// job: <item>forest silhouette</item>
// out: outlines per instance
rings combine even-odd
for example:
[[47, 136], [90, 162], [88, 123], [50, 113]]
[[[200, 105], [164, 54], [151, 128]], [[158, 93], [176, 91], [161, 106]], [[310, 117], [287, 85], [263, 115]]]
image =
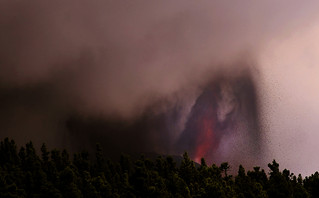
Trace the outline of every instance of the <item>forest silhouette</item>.
[[27, 197], [90, 197], [94, 198], [103, 197], [248, 197], [319, 197], [319, 173], [317, 172], [303, 179], [301, 175], [296, 176], [287, 169], [280, 171], [278, 163], [274, 160], [268, 164], [269, 170], [268, 174], [258, 166], [247, 172], [240, 164], [237, 175], [230, 175], [228, 162], [217, 165], [208, 166], [202, 157], [200, 165], [191, 160], [186, 151], [183, 155], [182, 159], [179, 163], [171, 156], [159, 156], [155, 159], [151, 160], [142, 155], [137, 159], [133, 160], [130, 156], [122, 154], [117, 161], [106, 159], [99, 144], [96, 147], [95, 157], [90, 157], [88, 152], [75, 153], [71, 159], [67, 151], [54, 149], [49, 151], [44, 143], [38, 156], [32, 141], [18, 149], [16, 142], [5, 137], [0, 144], [0, 198]]

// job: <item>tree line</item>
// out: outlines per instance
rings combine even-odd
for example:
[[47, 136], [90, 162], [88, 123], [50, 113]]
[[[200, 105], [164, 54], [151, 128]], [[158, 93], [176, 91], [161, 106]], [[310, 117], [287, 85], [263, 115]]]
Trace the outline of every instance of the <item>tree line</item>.
[[275, 160], [268, 164], [269, 170], [268, 174], [258, 166], [246, 172], [243, 166], [239, 166], [237, 175], [229, 175], [229, 166], [227, 162], [217, 165], [208, 166], [203, 158], [197, 167], [185, 152], [181, 163], [177, 165], [173, 157], [169, 156], [159, 156], [154, 160], [150, 160], [142, 155], [139, 159], [133, 160], [127, 155], [121, 155], [119, 161], [112, 161], [104, 158], [101, 147], [97, 144], [94, 159], [90, 159], [88, 152], [84, 151], [73, 155], [72, 160], [66, 150], [48, 150], [44, 143], [41, 148], [41, 154], [37, 154], [32, 142], [30, 142], [18, 149], [14, 141], [7, 138], [0, 142], [0, 198], [25, 197], [54, 197], [58, 198], [65, 197], [75, 198], [86, 197], [94, 198], [105, 197], [246, 197], [319, 197], [319, 173], [317, 172], [303, 179], [301, 175], [296, 176], [286, 169], [279, 171], [279, 165]]

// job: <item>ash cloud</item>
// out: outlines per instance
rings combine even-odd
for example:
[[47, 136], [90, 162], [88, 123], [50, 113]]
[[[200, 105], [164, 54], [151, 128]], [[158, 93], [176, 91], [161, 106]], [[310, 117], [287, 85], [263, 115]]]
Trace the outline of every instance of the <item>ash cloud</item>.
[[208, 82], [194, 104], [185, 124], [185, 128], [182, 133], [178, 142], [181, 151], [188, 151], [191, 157], [198, 162], [203, 157], [210, 162], [220, 163], [224, 161], [237, 162], [245, 158], [245, 165], [251, 165], [257, 161], [262, 162], [259, 157], [263, 156], [263, 152], [262, 131], [260, 127], [260, 118], [259, 100], [257, 88], [253, 75], [250, 70], [245, 70], [235, 76], [223, 73], [215, 76], [212, 81]]
[[[169, 154], [176, 151], [176, 145], [192, 114], [192, 108], [209, 83], [218, 81], [217, 75], [224, 75], [223, 81], [228, 82], [225, 89], [237, 89], [233, 82], [237, 80], [245, 84], [245, 79], [239, 71], [247, 68], [253, 70], [259, 67], [258, 57], [263, 45], [274, 38], [283, 38], [310, 21], [317, 16], [318, 1], [300, 2], [296, 0], [268, 1], [254, 1], [246, 0], [238, 2], [220, 1], [159, 1], [153, 2], [141, 0], [133, 1], [59, 1], [45, 2], [38, 0], [25, 1], [19, 0], [2, 0], [0, 4], [0, 73], [1, 137], [9, 136], [17, 139], [19, 143], [24, 143], [26, 139], [32, 139], [38, 144], [44, 141], [53, 146], [70, 146], [75, 148], [85, 145], [89, 146], [99, 138], [120, 151], [133, 150], [139, 151], [152, 150]], [[253, 104], [260, 95], [249, 91], [249, 86], [262, 86], [258, 76], [235, 97], [240, 99], [240, 112], [249, 120], [253, 120], [249, 129], [254, 129], [257, 122], [253, 118], [258, 111], [257, 104], [244, 110], [251, 99]], [[216, 119], [227, 120], [226, 114], [233, 106], [227, 100], [229, 92], [219, 93], [219, 112]], [[228, 140], [221, 138], [221, 144], [226, 145]], [[253, 62], [254, 67], [248, 66], [243, 61], [249, 63]], [[239, 141], [241, 137], [231, 137]]]

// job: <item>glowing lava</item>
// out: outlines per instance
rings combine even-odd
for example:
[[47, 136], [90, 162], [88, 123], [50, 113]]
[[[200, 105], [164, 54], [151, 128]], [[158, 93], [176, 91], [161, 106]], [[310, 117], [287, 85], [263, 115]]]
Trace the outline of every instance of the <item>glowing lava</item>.
[[214, 150], [213, 147], [217, 148], [216, 142], [214, 142], [214, 130], [213, 132], [214, 124], [214, 120], [212, 119], [207, 118], [203, 118], [200, 128], [201, 128], [200, 134], [198, 137], [197, 141], [197, 145], [198, 145], [195, 152], [195, 161], [199, 163], [200, 163], [201, 158], [203, 157], [207, 159], [209, 156], [211, 150]]

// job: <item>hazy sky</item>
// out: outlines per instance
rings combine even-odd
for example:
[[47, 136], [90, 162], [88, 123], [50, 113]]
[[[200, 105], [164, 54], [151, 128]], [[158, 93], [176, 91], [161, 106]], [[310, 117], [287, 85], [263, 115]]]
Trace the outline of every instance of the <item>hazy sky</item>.
[[263, 53], [260, 54], [259, 58], [263, 72], [263, 94], [266, 94], [263, 98], [265, 122], [264, 122], [267, 129], [267, 135], [269, 140], [268, 144], [271, 157], [279, 159], [283, 166], [292, 167], [297, 171], [309, 174], [319, 168], [318, 164], [319, 160], [315, 153], [319, 148], [317, 141], [319, 137], [319, 124], [318, 120], [319, 116], [319, 77], [318, 79], [319, 71], [319, 36], [319, 20], [313, 22], [302, 28], [297, 29], [285, 38], [273, 39], [265, 46]]
[[319, 156], [315, 154], [319, 147], [317, 140], [319, 136], [319, 55], [319, 2], [314, 0], [304, 1], [291, 0], [193, 1], [178, 0], [150, 1], [145, 0], [125, 1], [79, 1], [1, 0], [0, 5], [0, 127], [0, 137], [12, 136], [22, 143], [27, 139], [31, 139], [38, 143], [45, 141], [61, 147], [60, 132], [66, 130], [64, 124], [68, 117], [75, 112], [84, 115], [115, 117], [131, 120], [140, 115], [157, 101], [164, 101], [184, 105], [179, 124], [183, 125], [192, 106], [201, 92], [201, 87], [221, 71], [236, 75], [238, 71], [249, 68], [253, 71], [258, 91], [261, 108], [261, 120], [265, 148], [267, 155], [263, 156], [269, 162], [275, 157], [282, 166], [298, 173], [309, 174], [319, 169]]

